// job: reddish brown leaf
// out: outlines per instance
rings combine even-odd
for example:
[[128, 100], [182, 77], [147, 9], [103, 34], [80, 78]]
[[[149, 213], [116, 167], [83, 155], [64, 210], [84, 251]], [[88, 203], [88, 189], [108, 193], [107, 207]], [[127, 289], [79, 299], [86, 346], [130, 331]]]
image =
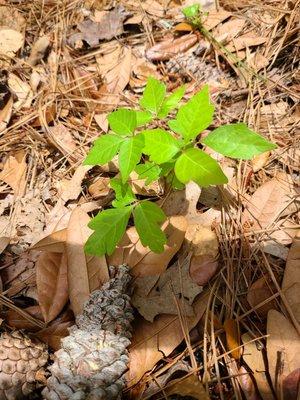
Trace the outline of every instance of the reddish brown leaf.
[[253, 309], [260, 303], [266, 301], [266, 304], [256, 309], [257, 313], [264, 318], [266, 318], [268, 313], [271, 309], [277, 309], [277, 303], [275, 299], [271, 300], [272, 301], [267, 301], [271, 296], [277, 292], [277, 290], [271, 278], [266, 275], [256, 280], [250, 287], [247, 296], [247, 300]]
[[[14, 328], [17, 329], [24, 329], [28, 331], [35, 332], [39, 330], [40, 328], [39, 326], [28, 319], [25, 316], [18, 312], [13, 309], [10, 309], [7, 314], [6, 317], [6, 321], [9, 326]], [[32, 306], [22, 310], [24, 311], [32, 316], [36, 319], [42, 321], [43, 317], [40, 306]]]
[[39, 302], [45, 322], [50, 322], [59, 314], [65, 305], [68, 299], [67, 265], [66, 253], [61, 254], [57, 253], [46, 252], [41, 254], [36, 264], [36, 276], [38, 295]]
[[202, 286], [206, 284], [215, 274], [217, 270], [218, 266], [218, 261], [214, 258], [209, 255], [202, 255], [204, 256], [193, 257], [191, 261], [190, 268], [190, 275], [193, 281], [199, 285], [200, 286]]
[[299, 399], [300, 387], [300, 368], [297, 368], [297, 369], [290, 373], [283, 381], [283, 394], [284, 400], [295, 400]]
[[180, 53], [183, 53], [193, 46], [198, 40], [196, 34], [188, 34], [190, 35], [185, 35], [179, 38], [173, 39], [169, 39], [157, 44], [150, 48], [146, 52], [146, 56], [149, 60], [154, 61], [162, 61], [167, 60], [171, 58]]
[[236, 348], [241, 345], [240, 344], [240, 336], [238, 322], [235, 320], [231, 319], [227, 319], [224, 323], [224, 328], [226, 333], [227, 349], [232, 352], [230, 354], [234, 359], [239, 360], [241, 356], [241, 348]]

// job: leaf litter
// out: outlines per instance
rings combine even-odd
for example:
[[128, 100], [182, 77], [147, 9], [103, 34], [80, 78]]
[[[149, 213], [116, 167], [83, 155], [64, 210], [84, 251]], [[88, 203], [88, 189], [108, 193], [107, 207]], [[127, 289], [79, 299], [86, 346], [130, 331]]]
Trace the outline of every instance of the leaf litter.
[[[193, 3], [186, 1], [180, 6], [173, 0], [167, 6], [164, 1], [120, 2], [114, 8], [95, 2], [79, 0], [77, 7], [58, 14], [54, 3], [36, 4], [33, 19], [32, 8], [24, 1], [13, 7], [4, 1], [0, 8], [1, 53], [0, 120], [0, 237], [2, 293], [1, 300], [4, 323], [13, 328], [28, 330], [56, 350], [75, 319], [69, 305], [77, 315], [90, 292], [105, 282], [109, 276], [108, 265], [129, 264], [133, 277], [132, 296], [137, 312], [132, 341], [126, 396], [139, 391], [140, 396], [189, 396], [193, 398], [254, 398], [272, 399], [274, 393], [289, 399], [296, 398], [299, 364], [295, 357], [299, 341], [299, 255], [299, 136], [296, 129], [299, 122], [299, 75], [297, 71], [294, 37], [296, 30], [296, 3], [257, 4], [223, 1], [217, 10], [211, 2], [201, 2], [208, 14], [203, 17], [203, 25], [213, 39], [186, 25], [180, 9]], [[89, 232], [86, 226], [92, 214], [109, 206], [113, 199], [112, 191], [106, 184], [118, 171], [118, 162], [92, 169], [81, 165], [90, 145], [99, 134], [105, 135], [108, 130], [107, 114], [118, 106], [130, 108], [137, 103], [149, 75], [164, 81], [172, 91], [184, 83], [187, 99], [207, 82], [215, 106], [216, 124], [245, 121], [258, 132], [277, 143], [278, 148], [246, 162], [230, 162], [231, 178], [223, 188], [200, 189], [196, 184], [171, 193], [162, 182], [155, 181], [146, 187], [138, 176], [132, 175], [132, 187], [135, 193], [161, 205], [169, 218], [164, 227], [167, 238], [163, 253], [158, 255], [142, 245], [134, 228], [129, 227], [115, 252], [107, 259], [86, 256], [83, 247]], [[182, 379], [172, 373], [177, 368], [185, 370]], [[64, 38], [58, 24], [65, 27]], [[151, 392], [152, 382], [160, 382]], [[194, 326], [198, 334], [192, 336]]]

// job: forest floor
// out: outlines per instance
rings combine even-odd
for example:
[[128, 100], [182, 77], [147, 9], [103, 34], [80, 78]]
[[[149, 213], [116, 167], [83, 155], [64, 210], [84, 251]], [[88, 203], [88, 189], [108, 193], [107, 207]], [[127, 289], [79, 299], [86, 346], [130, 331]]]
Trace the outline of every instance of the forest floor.
[[[296, 399], [299, 387], [300, 281], [299, 179], [300, 147], [299, 1], [201, 0], [203, 31], [195, 30], [185, 21], [181, 9], [197, 1], [156, 0], [107, 2], [100, 0], [43, 0], [34, 1], [0, 0], [0, 228], [2, 329], [20, 329], [48, 344], [50, 353], [57, 350], [69, 327], [73, 325], [78, 303], [82, 305], [90, 293], [81, 291], [83, 286], [93, 290], [108, 279], [110, 264], [128, 264], [134, 277], [132, 303], [136, 310], [126, 387], [123, 398], [138, 399], [184, 398], [209, 399]], [[113, 162], [101, 168], [82, 166], [83, 161], [93, 141], [108, 130], [107, 114], [119, 106], [136, 107], [149, 75], [163, 81], [171, 91], [185, 83], [187, 99], [207, 83], [215, 107], [214, 126], [241, 121], [277, 145], [277, 150], [264, 153], [249, 161], [236, 161], [219, 155], [219, 161], [230, 180], [227, 185], [200, 189], [196, 184], [170, 194], [159, 181], [147, 187], [141, 179], [132, 176], [132, 186], [135, 193], [161, 203], [169, 218], [166, 228], [169, 240], [163, 254], [157, 255], [141, 245], [132, 226], [113, 255], [96, 259], [85, 255], [83, 247], [90, 233], [86, 226], [90, 218], [103, 208], [109, 207], [113, 198], [108, 182], [118, 171], [118, 165]]]

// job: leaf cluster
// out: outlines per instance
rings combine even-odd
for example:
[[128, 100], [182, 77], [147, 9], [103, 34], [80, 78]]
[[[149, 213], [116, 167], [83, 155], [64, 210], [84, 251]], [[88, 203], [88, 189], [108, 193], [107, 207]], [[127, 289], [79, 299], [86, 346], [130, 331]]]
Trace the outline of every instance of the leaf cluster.
[[[185, 87], [180, 87], [168, 96], [165, 84], [149, 76], [140, 104], [140, 110], [121, 108], [109, 114], [108, 119], [110, 127], [109, 133], [98, 137], [83, 163], [90, 165], [104, 165], [118, 155], [120, 175], [111, 180], [111, 187], [115, 192], [115, 199], [112, 203], [113, 208], [102, 211], [90, 222], [89, 227], [95, 231], [86, 242], [86, 252], [96, 255], [112, 254], [116, 246], [123, 236], [130, 219], [132, 218], [143, 245], [155, 252], [163, 252], [166, 238], [160, 227], [166, 217], [157, 204], [148, 200], [137, 200], [128, 182], [130, 174], [134, 171], [138, 174], [140, 179], [145, 179], [146, 186], [159, 178], [166, 179], [174, 189], [183, 187], [191, 180], [202, 186], [226, 184], [227, 179], [217, 161], [203, 150], [204, 145], [225, 156], [240, 159], [247, 159], [276, 147], [242, 123], [225, 125], [213, 130], [202, 141], [198, 141], [200, 133], [209, 127], [213, 121], [214, 107], [210, 99], [207, 85], [184, 104], [178, 107], [185, 93]], [[149, 129], [144, 129], [147, 124], [151, 125]]]

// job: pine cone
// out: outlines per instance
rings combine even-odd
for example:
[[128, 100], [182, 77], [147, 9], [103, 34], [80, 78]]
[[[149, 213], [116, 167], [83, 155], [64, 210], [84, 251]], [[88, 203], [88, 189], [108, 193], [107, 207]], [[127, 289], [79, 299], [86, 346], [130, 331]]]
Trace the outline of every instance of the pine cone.
[[7, 332], [1, 334], [0, 339], [0, 400], [16, 400], [23, 399], [35, 389], [39, 380], [43, 380], [44, 374], [43, 366], [47, 363], [48, 357], [48, 353], [45, 345], [39, 342], [31, 340], [30, 338], [18, 332], [6, 333]]
[[124, 374], [127, 368], [128, 357], [126, 348], [130, 344], [131, 328], [130, 324], [133, 318], [132, 309], [129, 302], [129, 297], [126, 293], [130, 278], [127, 268], [123, 266], [119, 268], [118, 276], [105, 284], [101, 289], [92, 293], [84, 308], [83, 314], [76, 319], [76, 326], [71, 328], [70, 335], [62, 340], [62, 348], [54, 354], [54, 364], [49, 367], [51, 375], [43, 392], [45, 400], [107, 400], [119, 399], [125, 383]]

